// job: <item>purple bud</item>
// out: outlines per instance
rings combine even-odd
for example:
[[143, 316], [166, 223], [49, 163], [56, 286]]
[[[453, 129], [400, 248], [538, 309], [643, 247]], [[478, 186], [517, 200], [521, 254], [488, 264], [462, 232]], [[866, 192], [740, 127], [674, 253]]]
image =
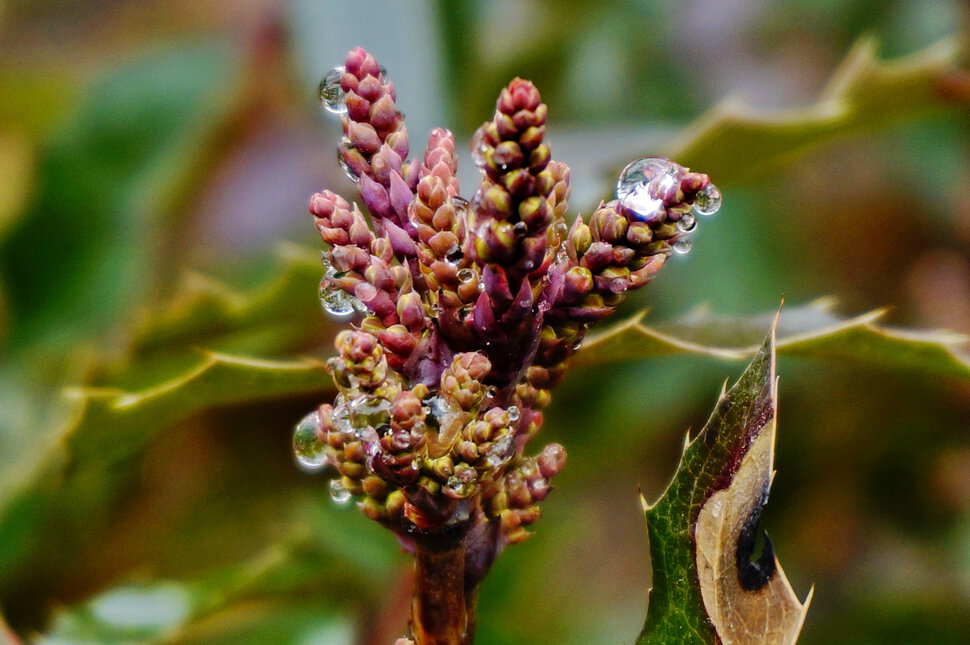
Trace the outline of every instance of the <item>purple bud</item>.
[[408, 206], [414, 198], [414, 194], [404, 181], [399, 172], [390, 172], [389, 185], [389, 197], [391, 205], [394, 210], [403, 221], [407, 214]]
[[347, 129], [347, 134], [351, 144], [355, 148], [365, 155], [374, 155], [380, 148], [382, 143], [376, 131], [373, 126], [367, 123], [357, 122], [350, 122]]
[[484, 291], [493, 299], [499, 302], [506, 303], [513, 299], [513, 295], [511, 291], [507, 276], [503, 268], [497, 265], [487, 264], [483, 272], [482, 277], [484, 287]]
[[347, 115], [353, 121], [366, 121], [368, 117], [371, 105], [371, 103], [352, 90], [346, 93], [345, 104], [347, 108]]
[[358, 86], [357, 92], [363, 97], [369, 101], [374, 102], [381, 98], [384, 89], [383, 85], [376, 75], [372, 75], [361, 79]]
[[413, 257], [417, 252], [414, 242], [405, 230], [398, 226], [390, 220], [386, 220], [383, 224], [387, 236], [396, 255], [407, 257]]
[[479, 295], [473, 310], [473, 320], [476, 330], [483, 334], [488, 334], [493, 328], [496, 322], [493, 307], [490, 299], [487, 293], [484, 292]]
[[360, 185], [360, 190], [361, 198], [374, 216], [384, 218], [391, 216], [393, 212], [389, 195], [386, 189], [366, 174], [361, 176]]
[[399, 118], [397, 109], [393, 99], [389, 95], [385, 94], [372, 104], [371, 108], [369, 122], [378, 130], [382, 130], [386, 131], [391, 130]]
[[424, 310], [420, 295], [414, 291], [399, 295], [397, 306], [397, 312], [402, 324], [412, 331], [419, 331], [425, 327], [425, 319]]

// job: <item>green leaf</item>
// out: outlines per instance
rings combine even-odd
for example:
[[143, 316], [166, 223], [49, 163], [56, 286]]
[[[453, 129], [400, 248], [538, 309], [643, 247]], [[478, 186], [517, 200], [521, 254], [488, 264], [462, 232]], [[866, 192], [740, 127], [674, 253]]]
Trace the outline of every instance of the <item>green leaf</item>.
[[52, 134], [41, 155], [32, 204], [7, 233], [0, 247], [0, 265], [10, 310], [10, 348], [17, 349], [41, 342], [46, 351], [70, 346], [81, 339], [106, 332], [135, 304], [145, 302], [153, 289], [157, 269], [171, 254], [162, 253], [179, 229], [176, 208], [188, 188], [204, 176], [199, 165], [219, 142], [220, 129], [237, 97], [230, 90], [237, 81], [231, 53], [226, 47], [207, 44], [157, 50], [127, 63], [98, 81]]
[[[313, 359], [287, 360], [254, 359], [248, 356], [291, 356], [327, 337], [327, 323], [314, 296], [322, 271], [317, 254], [293, 245], [281, 245], [278, 254], [280, 266], [265, 282], [243, 292], [195, 274], [186, 279], [171, 301], [147, 312], [132, 334], [126, 355], [107, 365], [89, 353], [68, 354], [49, 369], [51, 383], [90, 383], [69, 388], [60, 397], [55, 386], [33, 394], [10, 372], [0, 372], [0, 383], [8, 382], [12, 389], [3, 388], [1, 425], [11, 426], [0, 438], [20, 458], [3, 462], [0, 479], [0, 568], [9, 573], [0, 583], [0, 599], [27, 578], [56, 573], [58, 565], [68, 562], [98, 530], [103, 530], [126, 489], [125, 481], [138, 466], [138, 457], [168, 428], [191, 416], [220, 406], [318, 393], [323, 399], [332, 386], [321, 362]], [[40, 533], [59, 536], [56, 540], [38, 542], [31, 537]], [[31, 394], [37, 405], [26, 405], [19, 394]], [[45, 411], [42, 416], [29, 416], [30, 407]]]
[[[86, 544], [92, 534], [102, 528], [114, 500], [125, 491], [124, 485], [134, 458], [166, 427], [201, 411], [221, 405], [324, 391], [330, 384], [322, 363], [316, 360], [270, 361], [206, 352], [193, 368], [145, 389], [130, 391], [106, 388], [77, 388], [66, 393], [76, 403], [74, 419], [54, 438], [38, 467], [0, 499], [0, 567], [6, 574], [0, 584], [0, 597], [23, 578], [38, 575], [39, 570], [52, 572], [67, 564]], [[59, 535], [56, 552], [44, 551], [52, 545], [33, 538], [38, 535]]]
[[[970, 358], [960, 349], [967, 339], [962, 335], [946, 332], [901, 330], [883, 326], [877, 322], [887, 311], [877, 310], [852, 318], [842, 318], [833, 313], [833, 301], [825, 299], [783, 311], [778, 326], [778, 353], [797, 356], [856, 360], [890, 368], [905, 369], [966, 379], [970, 378]], [[730, 360], [742, 360], [758, 350], [753, 340], [771, 318], [771, 314], [747, 318], [715, 315], [702, 309], [672, 322], [651, 326], [643, 325], [644, 312], [588, 338], [573, 364], [580, 365], [651, 358], [676, 354], [695, 354]]]
[[767, 536], [757, 561], [752, 562], [758, 523], [765, 505], [773, 474], [773, 457], [776, 426], [775, 327], [733, 388], [721, 394], [712, 416], [698, 435], [687, 443], [676, 473], [660, 500], [645, 509], [654, 579], [646, 623], [638, 645], [672, 645], [713, 643], [789, 645], [796, 641], [809, 604], [798, 601], [777, 560]]
[[250, 561], [213, 571], [191, 580], [134, 581], [106, 590], [80, 605], [60, 610], [53, 618], [50, 630], [36, 642], [46, 645], [59, 645], [97, 643], [106, 645], [136, 642], [147, 645], [204, 642], [260, 643], [300, 643], [310, 635], [328, 635], [327, 643], [352, 643], [354, 630], [347, 618], [340, 616], [321, 594], [326, 588], [331, 568], [320, 564], [329, 555], [322, 544], [301, 540], [291, 544], [272, 547]]
[[958, 63], [961, 50], [956, 40], [945, 40], [907, 57], [891, 61], [880, 61], [877, 56], [877, 41], [869, 36], [858, 41], [834, 75], [817, 103], [804, 108], [763, 113], [729, 99], [702, 117], [680, 137], [666, 147], [665, 155], [689, 166], [699, 169], [717, 179], [718, 183], [729, 183], [763, 174], [807, 151], [837, 137], [875, 129], [935, 112], [962, 109], [961, 104], [945, 91], [946, 82], [962, 73]]
[[278, 244], [275, 255], [278, 266], [265, 282], [247, 291], [242, 291], [210, 277], [192, 272], [186, 274], [172, 298], [164, 307], [153, 310], [144, 315], [134, 328], [131, 354], [143, 362], [167, 355], [191, 346], [199, 346], [234, 353], [257, 353], [261, 356], [288, 355], [323, 335], [327, 323], [315, 294], [323, 273], [319, 252], [286, 242]]

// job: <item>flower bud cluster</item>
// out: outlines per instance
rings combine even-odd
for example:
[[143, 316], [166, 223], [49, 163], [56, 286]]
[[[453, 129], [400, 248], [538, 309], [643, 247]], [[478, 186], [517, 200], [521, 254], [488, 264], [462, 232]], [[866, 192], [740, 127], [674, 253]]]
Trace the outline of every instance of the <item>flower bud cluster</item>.
[[545, 139], [547, 108], [532, 83], [516, 78], [500, 94], [494, 117], [476, 132], [472, 152], [483, 178], [471, 202], [460, 197], [454, 136], [444, 128], [432, 131], [422, 158], [408, 161], [408, 139], [392, 85], [372, 55], [356, 48], [332, 75], [340, 84], [326, 87], [328, 97], [343, 96], [343, 105], [328, 108], [342, 114], [344, 137], [337, 150], [344, 169], [357, 181], [370, 217], [329, 190], [313, 195], [309, 209], [327, 246], [322, 296], [352, 298], [354, 307], [366, 313], [353, 329], [340, 332], [334, 341], [338, 354], [327, 363], [340, 394], [302, 422], [299, 449], [306, 452], [305, 466], [323, 460], [340, 473], [330, 487], [335, 500], [355, 499], [364, 513], [395, 531], [403, 541], [467, 536], [466, 583], [473, 587], [505, 546], [524, 539], [567, 456], [561, 445], [550, 444], [533, 457], [526, 450], [543, 423], [542, 411], [589, 326], [612, 313], [628, 291], [649, 283], [686, 231], [692, 203], [709, 187], [709, 179], [662, 159], [638, 163], [618, 187], [618, 200], [599, 205], [587, 223], [578, 217], [569, 229], [565, 224], [570, 174], [567, 165], [553, 160]]
[[550, 146], [545, 142], [547, 108], [532, 82], [516, 78], [500, 94], [493, 119], [479, 127], [472, 141], [472, 153], [484, 176], [474, 199], [469, 217], [470, 247], [482, 269], [481, 292], [471, 313], [471, 320], [480, 345], [485, 347], [496, 366], [495, 381], [507, 386], [519, 375], [523, 363], [534, 350], [533, 325], [539, 296], [556, 253], [556, 237], [561, 237], [568, 193], [568, 167], [551, 160]]
[[[404, 533], [410, 527], [425, 530], [467, 521], [484, 504], [494, 518], [527, 511], [545, 496], [545, 491], [528, 498], [520, 489], [528, 472], [535, 471], [536, 459], [522, 458], [517, 461], [516, 438], [522, 425], [522, 414], [515, 406], [505, 407], [493, 404], [494, 389], [482, 384], [492, 365], [481, 352], [456, 353], [450, 366], [442, 372], [436, 392], [421, 383], [408, 389], [396, 371], [390, 368], [380, 338], [364, 330], [344, 330], [335, 341], [339, 353], [327, 363], [340, 392], [333, 405], [322, 405], [318, 411], [318, 432], [328, 459], [340, 474], [335, 490], [363, 498], [359, 505], [368, 516]], [[553, 444], [537, 459], [541, 464], [548, 454], [566, 455], [561, 447]], [[520, 527], [531, 522], [502, 519], [521, 539]], [[496, 505], [490, 500], [511, 490], [513, 500]], [[513, 474], [524, 468], [524, 479]], [[553, 469], [546, 468], [546, 477], [550, 477]], [[548, 482], [540, 487], [548, 492]], [[529, 483], [530, 490], [540, 490]]]
[[535, 359], [519, 386], [520, 396], [548, 402], [548, 389], [555, 386], [565, 373], [565, 362], [580, 346], [587, 331], [592, 324], [612, 314], [630, 290], [642, 287], [651, 281], [696, 222], [691, 210], [699, 192], [711, 185], [707, 175], [690, 171], [672, 162], [662, 160], [664, 183], [652, 181], [643, 184], [642, 189], [653, 208], [648, 217], [620, 199], [600, 204], [586, 223], [577, 217], [564, 243], [565, 255], [560, 255], [556, 268], [562, 277], [561, 287], [545, 318]]

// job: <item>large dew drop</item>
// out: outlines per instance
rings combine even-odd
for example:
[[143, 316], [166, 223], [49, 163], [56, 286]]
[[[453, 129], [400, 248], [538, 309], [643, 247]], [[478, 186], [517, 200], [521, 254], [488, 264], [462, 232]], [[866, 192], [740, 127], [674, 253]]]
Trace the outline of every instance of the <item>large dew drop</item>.
[[390, 414], [391, 402], [384, 398], [368, 395], [362, 395], [350, 403], [349, 420], [355, 431], [359, 434], [367, 428], [373, 428], [377, 430], [384, 430], [390, 424]]
[[324, 78], [321, 82], [319, 88], [319, 95], [321, 103], [325, 109], [334, 114], [343, 114], [347, 112], [347, 109], [345, 101], [346, 95], [341, 86], [340, 80], [346, 70], [342, 65], [331, 70]]
[[637, 160], [627, 165], [621, 173], [616, 186], [616, 197], [624, 208], [640, 221], [653, 222], [661, 220], [665, 214], [665, 200], [671, 202], [675, 200], [679, 184], [677, 173], [681, 167], [666, 159], [657, 157], [645, 157]]
[[320, 421], [318, 412], [314, 411], [302, 419], [295, 427], [292, 442], [296, 459], [300, 466], [307, 470], [314, 471], [324, 468], [328, 462], [324, 443], [319, 435], [318, 430]]
[[354, 303], [355, 298], [331, 283], [326, 277], [320, 284], [319, 294], [321, 305], [328, 314], [339, 317], [343, 317], [352, 314], [357, 308]]
[[695, 212], [700, 215], [707, 216], [713, 215], [720, 209], [722, 201], [722, 197], [718, 188], [713, 184], [710, 184], [697, 194], [693, 207]]

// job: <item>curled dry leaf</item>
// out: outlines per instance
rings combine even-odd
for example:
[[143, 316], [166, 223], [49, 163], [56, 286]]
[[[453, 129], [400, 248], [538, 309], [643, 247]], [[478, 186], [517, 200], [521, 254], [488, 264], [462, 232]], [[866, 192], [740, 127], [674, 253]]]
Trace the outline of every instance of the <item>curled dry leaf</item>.
[[645, 507], [650, 543], [654, 582], [646, 624], [638, 645], [696, 643], [791, 645], [797, 640], [810, 600], [800, 603], [776, 558], [766, 534], [761, 555], [753, 562], [757, 528], [771, 484], [776, 423], [775, 324], [766, 340], [738, 382], [720, 397], [716, 409], [702, 431], [687, 443], [678, 471], [658, 503]]

